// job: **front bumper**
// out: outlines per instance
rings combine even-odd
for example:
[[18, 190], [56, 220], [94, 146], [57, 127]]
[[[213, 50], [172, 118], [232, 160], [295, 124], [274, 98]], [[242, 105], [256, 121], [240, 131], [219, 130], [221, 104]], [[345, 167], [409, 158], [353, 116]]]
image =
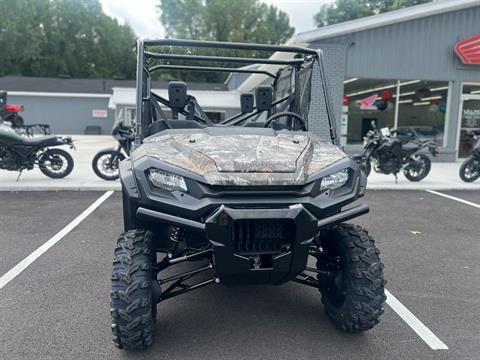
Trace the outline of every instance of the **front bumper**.
[[[319, 220], [301, 205], [297, 204], [281, 209], [237, 209], [221, 206], [204, 222], [195, 221], [141, 207], [138, 208], [136, 214], [139, 219], [146, 221], [158, 222], [191, 230], [201, 232], [212, 245], [215, 257], [215, 268], [220, 279], [225, 285], [236, 284], [279, 284], [290, 280], [295, 277], [305, 269], [310, 245], [319, 230], [364, 214], [369, 211], [368, 205], [364, 204], [360, 205]], [[274, 235], [277, 229], [281, 234]]]
[[[129, 160], [121, 162], [120, 169], [123, 192], [129, 203], [127, 216], [132, 216], [131, 222], [163, 232], [166, 224], [186, 229], [192, 236], [186, 238], [209, 240], [214, 250], [214, 264], [218, 275], [224, 284], [259, 283], [277, 284], [290, 280], [305, 269], [310, 245], [319, 231], [323, 228], [352, 219], [368, 212], [368, 206], [364, 204], [342, 211], [342, 208], [364, 195], [366, 186], [366, 176], [352, 160], [348, 158], [338, 162], [319, 172], [303, 186], [273, 186], [235, 188], [211, 186], [205, 183], [201, 179], [166, 164], [153, 163], [147, 158], [142, 158], [132, 167]], [[147, 170], [154, 167], [183, 176], [187, 182], [188, 192], [166, 191], [153, 187], [146, 176]], [[349, 167], [351, 175], [344, 187], [331, 191], [319, 191], [321, 178], [335, 171]]]

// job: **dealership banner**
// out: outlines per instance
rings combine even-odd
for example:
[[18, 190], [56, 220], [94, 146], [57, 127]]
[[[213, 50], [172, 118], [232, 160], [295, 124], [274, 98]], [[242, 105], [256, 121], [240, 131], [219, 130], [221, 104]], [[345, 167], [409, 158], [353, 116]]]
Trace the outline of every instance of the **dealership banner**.
[[470, 38], [463, 40], [459, 41], [455, 46], [455, 51], [463, 63], [469, 65], [480, 65], [480, 35], [477, 35]]

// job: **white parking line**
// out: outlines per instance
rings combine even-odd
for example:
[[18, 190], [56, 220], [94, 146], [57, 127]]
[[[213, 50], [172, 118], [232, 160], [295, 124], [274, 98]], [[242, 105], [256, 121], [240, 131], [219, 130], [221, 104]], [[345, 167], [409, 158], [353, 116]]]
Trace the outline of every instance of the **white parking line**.
[[412, 313], [394, 296], [385, 288], [385, 293], [387, 297], [386, 302], [417, 334], [423, 341], [429, 345], [431, 349], [435, 350], [448, 349], [447, 345], [444, 343], [429, 329]]
[[113, 191], [107, 191], [84, 211], [66, 226], [46, 242], [34, 251], [6, 273], [0, 278], [0, 290], [22, 272], [31, 264], [77, 226], [94, 211], [106, 200], [113, 194]]
[[449, 195], [432, 190], [426, 190], [427, 192], [450, 199], [456, 201], [475, 207], [480, 209], [480, 204], [478, 204]]

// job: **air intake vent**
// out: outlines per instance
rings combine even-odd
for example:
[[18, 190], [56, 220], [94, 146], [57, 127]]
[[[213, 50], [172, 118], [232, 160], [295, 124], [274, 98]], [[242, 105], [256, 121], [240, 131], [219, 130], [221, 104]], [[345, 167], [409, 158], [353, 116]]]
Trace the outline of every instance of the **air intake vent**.
[[277, 254], [289, 250], [294, 239], [295, 233], [295, 225], [292, 220], [280, 219], [241, 219], [234, 221], [232, 228], [232, 236], [234, 251], [239, 254], [244, 255]]

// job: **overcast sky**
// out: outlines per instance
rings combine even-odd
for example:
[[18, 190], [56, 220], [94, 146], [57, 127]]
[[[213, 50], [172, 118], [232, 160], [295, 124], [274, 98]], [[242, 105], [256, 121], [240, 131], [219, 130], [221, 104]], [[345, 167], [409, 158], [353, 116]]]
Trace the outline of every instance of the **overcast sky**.
[[[105, 13], [116, 18], [122, 23], [128, 22], [138, 36], [145, 38], [160, 38], [164, 36], [164, 31], [159, 21], [155, 6], [159, 0], [100, 0]], [[295, 27], [296, 33], [310, 30], [314, 28], [312, 17], [319, 9], [322, 4], [331, 2], [334, 0], [261, 0], [269, 4], [274, 4], [289, 15], [291, 25]]]

